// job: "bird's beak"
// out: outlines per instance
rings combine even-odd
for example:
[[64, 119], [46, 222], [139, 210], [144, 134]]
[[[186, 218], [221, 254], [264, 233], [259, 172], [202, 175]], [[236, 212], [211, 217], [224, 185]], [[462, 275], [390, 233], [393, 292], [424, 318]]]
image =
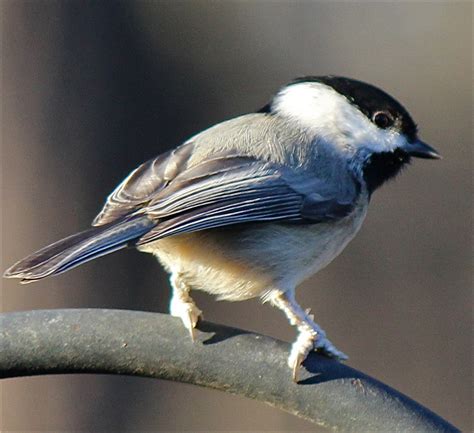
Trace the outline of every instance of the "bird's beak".
[[441, 159], [441, 155], [433, 148], [427, 144], [422, 141], [417, 139], [417, 140], [411, 143], [407, 142], [403, 147], [403, 148], [410, 156], [427, 159]]

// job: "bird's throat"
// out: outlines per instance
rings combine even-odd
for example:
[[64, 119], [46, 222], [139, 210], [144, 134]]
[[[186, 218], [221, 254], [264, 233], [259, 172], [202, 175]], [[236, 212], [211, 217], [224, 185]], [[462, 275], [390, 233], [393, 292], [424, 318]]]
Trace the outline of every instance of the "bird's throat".
[[410, 160], [410, 156], [405, 152], [399, 149], [394, 150], [396, 151], [388, 152], [374, 153], [367, 158], [363, 164], [363, 177], [366, 183], [370, 195], [371, 194], [384, 183], [397, 175], [400, 171]]

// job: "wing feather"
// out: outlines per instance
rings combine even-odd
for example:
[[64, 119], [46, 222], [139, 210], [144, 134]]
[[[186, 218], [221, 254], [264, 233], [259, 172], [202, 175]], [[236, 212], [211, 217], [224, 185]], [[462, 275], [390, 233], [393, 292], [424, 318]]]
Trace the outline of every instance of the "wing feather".
[[244, 201], [236, 200], [230, 200], [224, 203], [219, 203], [219, 206], [211, 205], [196, 208], [162, 221], [156, 227], [141, 238], [136, 244], [140, 245], [169, 236], [181, 233], [208, 229], [249, 222], [278, 221], [276, 220], [295, 221], [301, 219], [299, 210], [301, 206], [301, 198], [293, 195], [288, 195], [285, 197], [248, 199]]
[[299, 223], [316, 223], [341, 218], [349, 214], [354, 207], [359, 192], [357, 184], [342, 187], [344, 182], [337, 183], [318, 178], [316, 173], [294, 169], [278, 164], [230, 152], [211, 156], [198, 163], [191, 163], [193, 143], [187, 143], [177, 149], [145, 163], [136, 170], [110, 195], [104, 208], [94, 221], [94, 225], [101, 225], [127, 215], [145, 215], [157, 224], [137, 241], [137, 246], [169, 236], [241, 223], [269, 221]]
[[186, 143], [176, 149], [163, 154], [142, 164], [128, 175], [109, 196], [104, 207], [94, 220], [92, 226], [98, 226], [106, 224], [116, 220], [142, 207], [154, 197], [157, 193], [168, 185], [171, 180], [175, 178], [178, 174], [186, 169], [186, 165], [192, 153], [193, 147], [193, 143]]
[[[182, 173], [165, 188], [159, 192], [141, 212], [160, 221], [153, 229], [138, 240], [137, 245], [142, 245], [165, 237], [183, 233], [251, 222], [275, 221], [286, 222], [315, 223], [345, 217], [353, 208], [355, 197], [342, 194], [337, 194], [338, 190], [333, 189], [334, 197], [329, 194], [329, 188], [320, 180], [307, 175], [296, 174], [282, 166], [249, 158], [243, 161], [242, 157], [228, 158], [218, 160], [222, 167], [218, 170], [209, 170], [208, 166], [215, 166], [216, 161], [212, 160], [205, 162], [195, 169]], [[301, 185], [305, 185], [304, 189], [308, 191], [324, 191], [325, 194], [301, 192]], [[294, 182], [299, 188], [292, 187]]]

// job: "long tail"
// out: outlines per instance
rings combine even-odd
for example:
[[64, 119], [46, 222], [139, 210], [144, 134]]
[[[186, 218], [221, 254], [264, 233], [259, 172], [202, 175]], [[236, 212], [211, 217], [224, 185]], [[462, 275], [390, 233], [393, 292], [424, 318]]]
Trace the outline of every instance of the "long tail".
[[129, 243], [143, 235], [157, 224], [145, 216], [140, 216], [121, 220], [103, 226], [95, 227], [56, 242], [32, 254], [16, 263], [3, 274], [5, 278], [20, 278], [22, 283], [32, 282], [52, 275], [59, 274], [88, 261], [126, 247]]

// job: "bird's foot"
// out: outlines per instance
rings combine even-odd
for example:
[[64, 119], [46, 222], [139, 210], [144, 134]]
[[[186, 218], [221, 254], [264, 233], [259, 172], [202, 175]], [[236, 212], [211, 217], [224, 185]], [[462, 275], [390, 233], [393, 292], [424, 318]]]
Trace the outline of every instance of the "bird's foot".
[[344, 360], [348, 359], [347, 355], [337, 349], [330, 340], [327, 339], [324, 331], [315, 323], [311, 321], [311, 322], [302, 323], [298, 325], [299, 334], [291, 349], [290, 355], [288, 359], [288, 364], [292, 371], [293, 382], [298, 382], [298, 375], [300, 367], [312, 349], [322, 353], [327, 356], [339, 360]]
[[292, 345], [290, 353], [288, 360], [288, 365], [292, 371], [292, 376], [294, 383], [298, 382], [298, 375], [300, 367], [310, 352], [314, 347], [315, 339], [317, 338], [317, 334], [308, 329], [300, 332], [296, 340]]
[[195, 329], [198, 322], [202, 317], [202, 312], [197, 306], [189, 295], [185, 297], [175, 295], [172, 299], [170, 305], [170, 315], [181, 318], [182, 322], [189, 333], [193, 342], [195, 341], [196, 333]]

